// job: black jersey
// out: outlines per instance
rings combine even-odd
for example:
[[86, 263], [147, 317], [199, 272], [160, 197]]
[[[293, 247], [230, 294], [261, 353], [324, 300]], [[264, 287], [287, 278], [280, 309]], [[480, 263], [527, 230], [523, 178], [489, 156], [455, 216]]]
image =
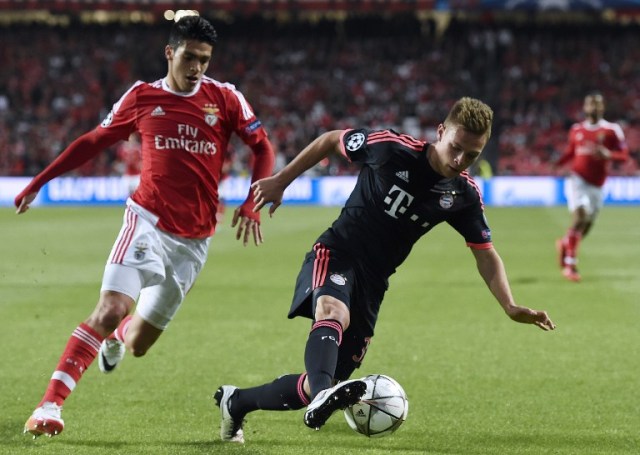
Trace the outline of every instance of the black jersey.
[[405, 259], [418, 239], [439, 223], [447, 222], [463, 236], [469, 246], [473, 248], [491, 248], [491, 233], [486, 221], [479, 189], [471, 177], [465, 172], [454, 178], [447, 179], [435, 172], [427, 161], [428, 144], [413, 137], [390, 130], [379, 131], [358, 129], [345, 131], [341, 138], [342, 151], [347, 158], [362, 165], [355, 187], [336, 221], [318, 238], [318, 242], [334, 249], [347, 252], [364, 270], [368, 276], [383, 280], [386, 289], [388, 278]]

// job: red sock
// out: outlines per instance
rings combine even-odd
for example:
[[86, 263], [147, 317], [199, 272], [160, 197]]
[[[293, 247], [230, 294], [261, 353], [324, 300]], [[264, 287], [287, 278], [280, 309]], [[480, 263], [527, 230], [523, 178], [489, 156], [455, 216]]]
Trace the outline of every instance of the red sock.
[[40, 406], [45, 402], [54, 402], [61, 406], [66, 398], [70, 395], [79, 380], [98, 354], [103, 337], [96, 332], [85, 323], [81, 323], [74, 331], [68, 342], [50, 381], [44, 396], [39, 405]]
[[566, 253], [568, 257], [574, 259], [573, 265], [574, 264], [577, 257], [577, 253], [578, 249], [582, 236], [580, 232], [574, 229], [568, 229], [565, 239], [566, 249]]
[[114, 332], [108, 336], [108, 339], [116, 339], [124, 343], [126, 333], [128, 330], [130, 322], [132, 318], [132, 315], [127, 315], [120, 323]]

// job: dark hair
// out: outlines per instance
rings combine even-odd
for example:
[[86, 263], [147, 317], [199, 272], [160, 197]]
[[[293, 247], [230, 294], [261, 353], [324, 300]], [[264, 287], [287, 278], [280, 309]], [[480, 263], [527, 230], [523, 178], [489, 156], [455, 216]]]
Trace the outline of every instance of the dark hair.
[[168, 43], [174, 49], [178, 47], [187, 40], [193, 40], [206, 43], [212, 46], [217, 42], [217, 34], [213, 26], [205, 19], [199, 16], [186, 16], [173, 24], [170, 33]]

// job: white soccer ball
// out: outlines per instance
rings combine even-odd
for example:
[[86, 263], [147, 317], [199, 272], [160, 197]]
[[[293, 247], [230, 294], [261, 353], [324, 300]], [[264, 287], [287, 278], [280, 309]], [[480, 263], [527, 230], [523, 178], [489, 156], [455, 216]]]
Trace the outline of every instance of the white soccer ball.
[[369, 437], [382, 437], [395, 432], [406, 419], [408, 412], [408, 400], [405, 392], [398, 382], [386, 375], [374, 374], [361, 379], [367, 384], [367, 390], [360, 402], [345, 408], [344, 413], [348, 424], [355, 431]]

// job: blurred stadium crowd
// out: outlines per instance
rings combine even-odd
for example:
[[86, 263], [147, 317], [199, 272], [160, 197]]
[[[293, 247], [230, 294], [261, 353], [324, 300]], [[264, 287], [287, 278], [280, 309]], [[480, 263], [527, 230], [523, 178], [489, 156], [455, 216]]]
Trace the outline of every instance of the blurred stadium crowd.
[[[454, 100], [463, 95], [478, 97], [491, 104], [497, 114], [493, 137], [486, 151], [495, 175], [554, 175], [551, 162], [563, 149], [570, 124], [581, 119], [582, 100], [587, 90], [602, 90], [607, 104], [606, 119], [622, 123], [634, 159], [614, 169], [616, 175], [639, 175], [640, 148], [640, 27], [599, 23], [492, 21], [451, 19], [445, 25], [434, 20], [418, 20], [414, 14], [390, 17], [355, 17], [344, 20], [296, 21], [282, 22], [261, 17], [239, 18], [231, 22], [213, 20], [220, 37], [208, 74], [218, 80], [232, 82], [246, 95], [269, 132], [278, 153], [278, 166], [288, 161], [307, 143], [324, 130], [357, 126], [389, 127], [427, 139], [434, 138], [434, 126], [441, 121]], [[61, 27], [25, 24], [0, 26], [0, 176], [35, 175], [80, 134], [95, 127], [135, 79], [153, 81], [167, 74], [163, 50], [170, 24], [163, 22], [153, 25], [84, 25]], [[77, 171], [78, 175], [107, 175], [116, 173], [114, 149]], [[320, 174], [338, 175], [353, 171], [338, 159], [315, 170]], [[233, 143], [237, 169], [243, 169], [244, 149]]]

